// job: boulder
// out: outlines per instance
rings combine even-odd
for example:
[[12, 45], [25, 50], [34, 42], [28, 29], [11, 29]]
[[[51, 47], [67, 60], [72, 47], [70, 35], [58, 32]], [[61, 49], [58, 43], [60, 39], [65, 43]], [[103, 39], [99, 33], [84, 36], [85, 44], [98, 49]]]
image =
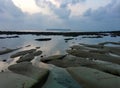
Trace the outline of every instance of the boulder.
[[80, 83], [83, 87], [84, 88], [114, 88], [115, 87], [116, 88], [120, 88], [120, 77], [116, 76], [106, 73], [102, 72], [98, 70], [84, 67], [71, 67], [66, 69], [68, 70], [68, 71], [74, 79], [78, 81], [78, 83]]

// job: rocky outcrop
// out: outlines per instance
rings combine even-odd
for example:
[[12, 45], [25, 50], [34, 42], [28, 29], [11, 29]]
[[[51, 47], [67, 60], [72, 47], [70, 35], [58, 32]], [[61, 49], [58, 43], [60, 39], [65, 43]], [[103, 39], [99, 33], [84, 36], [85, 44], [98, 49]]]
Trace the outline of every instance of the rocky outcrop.
[[35, 84], [38, 82], [34, 79], [30, 78], [29, 77], [18, 74], [13, 73], [9, 72], [1, 72], [0, 75], [0, 88], [30, 88]]
[[77, 80], [79, 84], [82, 84], [83, 88], [112, 88], [117, 87], [115, 88], [120, 88], [120, 77], [119, 77], [106, 73], [93, 69], [84, 67], [69, 67], [71, 68], [67, 68], [68, 72], [70, 73], [73, 78]]
[[26, 54], [20, 57], [19, 60], [15, 61], [18, 63], [27, 61], [28, 62], [29, 62], [34, 59], [34, 55], [31, 53], [32, 54], [28, 54], [30, 53]]
[[57, 60], [62, 59], [67, 55], [52, 55], [54, 56], [50, 56], [42, 58], [41, 59], [42, 62], [48, 62], [53, 60]]
[[18, 52], [10, 56], [12, 58], [18, 57], [26, 54], [35, 52], [37, 50], [35, 49], [29, 49], [31, 50], [26, 50]]
[[9, 70], [15, 73], [27, 76], [36, 80], [40, 80], [46, 76], [48, 75], [49, 71], [46, 69], [39, 68], [32, 65], [32, 63], [28, 62], [24, 62], [16, 64], [15, 64], [8, 67]]
[[120, 58], [119, 57], [115, 57], [110, 55], [104, 54], [95, 53], [81, 50], [67, 50], [67, 54], [68, 53], [75, 56], [84, 58], [88, 58], [98, 60], [106, 61], [114, 63], [120, 64]]

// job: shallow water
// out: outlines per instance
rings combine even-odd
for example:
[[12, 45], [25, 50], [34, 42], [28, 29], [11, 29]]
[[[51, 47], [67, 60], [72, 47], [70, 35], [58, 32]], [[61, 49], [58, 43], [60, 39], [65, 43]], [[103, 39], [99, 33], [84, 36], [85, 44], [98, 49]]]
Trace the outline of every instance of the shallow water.
[[[56, 36], [44, 36], [28, 35], [19, 35], [19, 38], [14, 38], [0, 39], [0, 50], [3, 50], [7, 48], [11, 48], [12, 49], [16, 48], [23, 47], [22, 49], [15, 51], [14, 52], [2, 55], [0, 55], [0, 60], [6, 59], [10, 59], [10, 55], [15, 53], [16, 52], [28, 49], [32, 49], [36, 47], [40, 47], [40, 51], [41, 49], [43, 52], [42, 56], [43, 54], [43, 56], [47, 56], [59, 54], [63, 54], [67, 53], [64, 51], [69, 48], [69, 46], [75, 45], [81, 43], [92, 44], [96, 44], [102, 42], [108, 41], [117, 42], [120, 40], [120, 37], [114, 37], [106, 36], [102, 38], [82, 38], [82, 36], [74, 37], [74, 39], [72, 40], [66, 41], [63, 39], [70, 38], [72, 37]], [[53, 39], [49, 41], [35, 41], [35, 39], [39, 39], [40, 38], [49, 38]], [[3, 36], [1, 37], [5, 36], [9, 36], [7, 35], [0, 35], [0, 37]], [[29, 47], [25, 47], [28, 45], [30, 45]]]

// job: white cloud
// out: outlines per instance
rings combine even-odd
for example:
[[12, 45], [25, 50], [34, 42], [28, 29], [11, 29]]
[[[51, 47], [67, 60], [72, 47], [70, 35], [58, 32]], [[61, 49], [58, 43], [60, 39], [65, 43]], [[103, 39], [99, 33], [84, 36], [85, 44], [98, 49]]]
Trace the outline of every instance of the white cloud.
[[24, 12], [31, 14], [37, 13], [42, 11], [42, 9], [41, 9], [36, 5], [35, 0], [12, 0], [14, 4]]
[[101, 7], [103, 7], [110, 3], [112, 1], [110, 0], [99, 0], [101, 1], [95, 0], [86, 0], [86, 1], [82, 3], [80, 2], [76, 4], [69, 3], [71, 4], [68, 5], [68, 9], [72, 10], [71, 11], [70, 17], [77, 16], [81, 16], [87, 11], [85, 10], [92, 9], [90, 10], [95, 10]]

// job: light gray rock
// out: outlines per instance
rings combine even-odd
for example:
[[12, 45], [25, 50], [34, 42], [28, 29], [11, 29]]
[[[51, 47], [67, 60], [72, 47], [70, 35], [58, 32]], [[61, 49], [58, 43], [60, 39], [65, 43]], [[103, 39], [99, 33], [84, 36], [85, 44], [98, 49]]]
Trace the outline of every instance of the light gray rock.
[[120, 77], [116, 76], [106, 73], [93, 69], [84, 67], [69, 67], [71, 68], [67, 68], [68, 72], [72, 75], [72, 77], [78, 81], [78, 83], [82, 84], [83, 88], [115, 88], [113, 87], [118, 88], [120, 88]]
[[67, 50], [67, 54], [68, 53], [75, 56], [85, 58], [95, 59], [99, 60], [106, 61], [114, 63], [120, 64], [120, 58], [112, 56], [105, 54], [94, 53], [81, 50]]
[[21, 63], [15, 64], [8, 67], [9, 70], [15, 73], [27, 76], [32, 78], [36, 80], [42, 81], [46, 79], [48, 75], [49, 71], [46, 69], [39, 68], [32, 65], [32, 63], [28, 62], [23, 62]]
[[36, 85], [37, 81], [31, 78], [21, 75], [9, 72], [0, 72], [0, 88], [31, 88], [35, 83]]

